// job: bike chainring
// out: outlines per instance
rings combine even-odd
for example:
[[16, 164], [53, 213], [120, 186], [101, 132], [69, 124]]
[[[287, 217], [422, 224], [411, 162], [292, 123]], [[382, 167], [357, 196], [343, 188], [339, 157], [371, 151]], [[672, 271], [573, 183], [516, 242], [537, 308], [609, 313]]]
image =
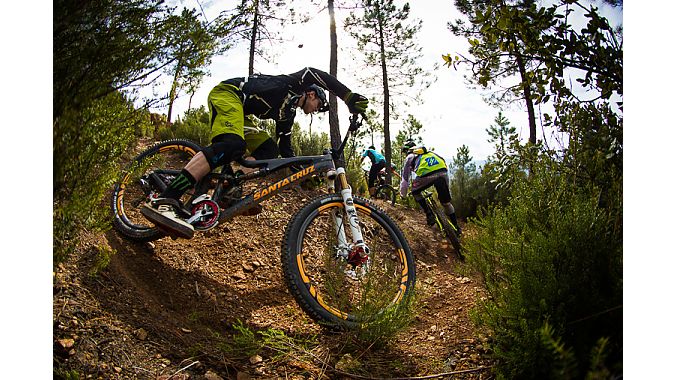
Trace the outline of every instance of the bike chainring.
[[192, 219], [197, 215], [201, 215], [192, 223], [196, 230], [208, 230], [216, 226], [218, 222], [220, 212], [220, 208], [217, 203], [211, 200], [203, 200], [193, 205], [191, 212], [192, 212]]

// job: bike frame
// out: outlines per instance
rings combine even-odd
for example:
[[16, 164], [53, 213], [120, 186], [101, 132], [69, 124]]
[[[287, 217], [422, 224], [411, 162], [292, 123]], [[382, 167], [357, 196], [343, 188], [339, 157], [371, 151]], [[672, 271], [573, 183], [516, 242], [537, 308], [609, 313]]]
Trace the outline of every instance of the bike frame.
[[214, 193], [214, 199], [219, 200], [222, 194], [226, 189], [223, 185], [223, 180], [228, 181], [228, 186], [239, 186], [251, 180], [268, 176], [284, 168], [295, 165], [305, 165], [303, 169], [280, 180], [271, 185], [255, 189], [249, 194], [232, 205], [222, 210], [218, 221], [225, 221], [243, 213], [259, 204], [263, 201], [271, 198], [290, 185], [306, 178], [313, 174], [322, 173], [327, 173], [332, 170], [335, 170], [333, 159], [330, 154], [315, 156], [304, 156], [289, 158], [265, 160], [241, 160], [239, 163], [243, 166], [249, 168], [256, 168], [260, 170], [236, 177], [228, 175], [216, 174], [216, 176], [221, 176], [221, 180]]
[[[280, 180], [271, 185], [255, 189], [250, 193], [226, 208], [220, 210], [218, 222], [227, 221], [243, 213], [275, 195], [292, 184], [299, 182], [313, 174], [324, 173], [327, 179], [329, 192], [335, 192], [335, 180], [339, 180], [340, 192], [348, 219], [348, 223], [352, 236], [352, 246], [348, 243], [344, 229], [345, 223], [341, 215], [333, 212], [334, 226], [337, 234], [339, 255], [347, 257], [350, 248], [357, 247], [360, 255], [368, 255], [369, 250], [363, 239], [356, 209], [353, 200], [351, 187], [348, 183], [344, 167], [336, 167], [335, 165], [342, 153], [351, 132], [356, 131], [363, 122], [364, 118], [362, 114], [362, 120], [357, 122], [357, 116], [350, 117], [350, 127], [338, 149], [325, 151], [324, 155], [310, 156], [302, 156], [287, 158], [263, 160], [239, 160], [238, 163], [244, 167], [258, 169], [251, 173], [237, 176], [227, 173], [211, 173], [199, 182], [196, 187], [198, 196], [190, 198], [189, 204], [196, 204], [203, 200], [208, 199], [218, 202], [226, 191], [235, 186], [240, 186], [253, 179], [265, 177], [285, 168], [296, 165], [304, 165], [303, 169]], [[206, 194], [206, 187], [215, 178], [218, 182], [213, 194], [213, 198]], [[228, 163], [224, 168], [229, 167]]]

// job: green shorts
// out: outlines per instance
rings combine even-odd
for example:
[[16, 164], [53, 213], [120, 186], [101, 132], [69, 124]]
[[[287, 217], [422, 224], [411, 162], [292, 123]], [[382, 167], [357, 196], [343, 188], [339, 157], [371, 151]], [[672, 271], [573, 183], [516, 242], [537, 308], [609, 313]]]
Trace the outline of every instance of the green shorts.
[[242, 101], [238, 94], [239, 90], [235, 86], [223, 83], [221, 83], [212, 89], [208, 96], [208, 104], [211, 117], [211, 132], [210, 139], [222, 134], [230, 133], [238, 135], [244, 139], [244, 114]]
[[253, 131], [245, 130], [244, 136], [247, 148], [248, 153], [251, 154], [262, 144], [266, 141], [271, 139], [270, 135], [265, 131], [261, 130]]

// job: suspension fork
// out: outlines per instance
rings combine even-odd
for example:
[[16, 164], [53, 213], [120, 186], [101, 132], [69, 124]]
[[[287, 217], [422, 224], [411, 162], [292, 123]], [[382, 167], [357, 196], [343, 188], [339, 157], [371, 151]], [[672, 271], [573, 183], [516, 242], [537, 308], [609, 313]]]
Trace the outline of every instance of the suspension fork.
[[[352, 246], [361, 258], [367, 258], [370, 250], [364, 241], [352, 195], [351, 188], [348, 184], [344, 168], [340, 167], [333, 172], [333, 170], [326, 175], [329, 180], [329, 188], [333, 187], [334, 183], [331, 177], [337, 177], [341, 184], [341, 195], [343, 199], [343, 204], [347, 215], [348, 223], [352, 236]], [[334, 225], [338, 239], [339, 247], [339, 252], [342, 256], [345, 248], [349, 247], [345, 234], [344, 228], [345, 224], [342, 215], [335, 211], [332, 216], [334, 220]]]
[[[342, 213], [335, 209], [331, 209], [331, 218], [332, 218], [337, 240], [337, 255], [346, 260], [349, 258], [350, 246], [345, 235], [344, 224]], [[332, 169], [326, 173], [328, 192], [331, 193], [335, 192], [335, 181], [338, 175], [336, 170]]]

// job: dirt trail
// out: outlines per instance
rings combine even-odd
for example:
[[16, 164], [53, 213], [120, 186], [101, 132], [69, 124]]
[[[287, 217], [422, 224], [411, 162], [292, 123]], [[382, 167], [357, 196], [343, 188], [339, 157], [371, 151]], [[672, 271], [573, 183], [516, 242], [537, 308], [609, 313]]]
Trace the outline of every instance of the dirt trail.
[[[191, 241], [163, 238], [151, 244], [129, 243], [112, 230], [104, 234], [87, 236], [77, 253], [57, 269], [54, 280], [54, 372], [77, 371], [81, 378], [124, 379], [190, 379], [216, 379], [279, 378], [288, 379], [347, 378], [341, 371], [374, 377], [411, 377], [465, 370], [490, 365], [485, 348], [486, 339], [473, 328], [468, 312], [484, 293], [479, 282], [459, 273], [459, 263], [439, 235], [429, 231], [420, 212], [400, 206], [381, 205], [402, 228], [416, 257], [418, 272], [419, 311], [413, 324], [382, 349], [345, 345], [345, 335], [328, 334], [301, 311], [283, 284], [280, 261], [281, 239], [287, 222], [296, 209], [320, 192], [293, 188], [264, 203], [265, 210], [257, 216], [240, 217], [210, 231], [199, 233]], [[239, 321], [255, 331], [280, 330], [294, 342], [311, 342], [286, 352], [263, 349], [256, 355], [224, 349], [224, 343], [232, 343], [233, 327]], [[109, 266], [95, 276], [89, 275], [97, 264], [98, 250], [113, 248]], [[490, 372], [482, 370], [456, 375], [452, 378], [488, 378]]]

